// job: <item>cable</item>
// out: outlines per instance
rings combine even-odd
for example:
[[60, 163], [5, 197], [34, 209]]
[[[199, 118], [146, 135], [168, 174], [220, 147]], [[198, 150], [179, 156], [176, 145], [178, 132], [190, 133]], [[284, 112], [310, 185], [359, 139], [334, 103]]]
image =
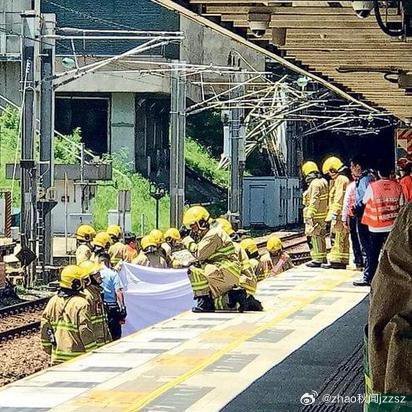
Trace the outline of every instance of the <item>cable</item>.
[[58, 4], [51, 0], [43, 0], [44, 2], [52, 5], [63, 10], [67, 11], [95, 22], [99, 22], [113, 27], [118, 27], [136, 30], [136, 28], [134, 27], [118, 23], [105, 19], [96, 17], [87, 13], [83, 12]]
[[399, 30], [393, 30], [388, 27], [383, 21], [382, 16], [380, 12], [379, 2], [378, 0], [374, 0], [374, 10], [376, 19], [379, 26], [384, 33], [392, 37], [397, 37], [405, 35], [405, 31], [403, 28]]

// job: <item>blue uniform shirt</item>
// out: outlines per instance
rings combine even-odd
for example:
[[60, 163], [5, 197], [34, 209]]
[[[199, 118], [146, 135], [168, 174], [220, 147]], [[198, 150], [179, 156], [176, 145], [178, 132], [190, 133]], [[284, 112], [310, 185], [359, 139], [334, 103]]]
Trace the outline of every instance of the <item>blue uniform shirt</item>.
[[363, 207], [363, 199], [365, 195], [366, 190], [371, 182], [374, 180], [373, 176], [371, 175], [369, 171], [365, 171], [358, 181], [356, 185], [356, 193], [355, 204], [355, 208], [360, 209], [364, 208]]
[[103, 298], [104, 302], [109, 303], [117, 303], [116, 291], [122, 288], [121, 282], [118, 273], [115, 271], [106, 267], [105, 267], [100, 271], [102, 278], [102, 282], [101, 286], [103, 289]]

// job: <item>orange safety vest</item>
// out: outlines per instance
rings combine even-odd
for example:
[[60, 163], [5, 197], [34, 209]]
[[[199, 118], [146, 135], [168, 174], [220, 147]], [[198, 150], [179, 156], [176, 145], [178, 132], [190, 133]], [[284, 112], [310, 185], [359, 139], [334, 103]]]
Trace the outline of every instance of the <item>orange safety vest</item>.
[[397, 182], [385, 179], [371, 183], [372, 197], [367, 201], [361, 223], [374, 228], [384, 228], [392, 226], [400, 210], [400, 201], [402, 194], [402, 188]]
[[404, 197], [405, 198], [405, 202], [412, 202], [412, 176], [410, 175], [409, 175], [401, 178], [399, 182], [402, 188]]

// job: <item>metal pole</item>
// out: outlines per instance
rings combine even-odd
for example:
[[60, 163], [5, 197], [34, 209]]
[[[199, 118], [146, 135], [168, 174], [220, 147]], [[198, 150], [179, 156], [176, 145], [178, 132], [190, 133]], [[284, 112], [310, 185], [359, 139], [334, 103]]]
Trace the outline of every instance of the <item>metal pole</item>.
[[[237, 107], [231, 109], [230, 129], [229, 133], [231, 145], [231, 153], [230, 174], [231, 176], [229, 198], [229, 216], [233, 222], [237, 223], [238, 227], [242, 227], [242, 198], [243, 176], [245, 161], [244, 147], [245, 143], [244, 138], [245, 136], [243, 124], [244, 116], [244, 109]], [[230, 99], [237, 99], [245, 94], [244, 86], [233, 89], [230, 95]], [[239, 74], [235, 74], [234, 79], [236, 83], [240, 83]]]
[[[31, 247], [32, 251], [36, 253], [36, 204], [37, 200], [36, 179], [36, 170], [34, 162], [34, 147], [36, 98], [35, 83], [36, 64], [38, 51], [35, 39], [37, 34], [36, 32], [37, 24], [36, 13], [33, 9], [22, 13], [22, 57], [21, 74], [23, 93], [23, 99], [24, 103], [22, 117], [21, 162], [21, 208], [20, 221], [21, 247]], [[28, 285], [32, 286], [34, 278], [34, 264], [29, 270], [29, 278]]]
[[170, 155], [170, 200], [171, 204], [170, 215], [170, 225], [176, 227], [180, 227], [182, 223], [183, 213], [185, 198], [185, 159], [184, 154], [186, 127], [186, 82], [184, 78], [180, 73], [179, 68], [182, 69], [182, 63], [178, 66], [174, 66], [171, 74], [171, 100], [170, 123], [170, 140], [171, 144]]
[[159, 229], [159, 205], [160, 199], [156, 199], [156, 229]]
[[[55, 43], [52, 39], [45, 42], [44, 39], [41, 43], [41, 102], [40, 125], [40, 174], [42, 177], [44, 189], [47, 189], [54, 186], [54, 153], [53, 149], [54, 127], [54, 93], [52, 79], [54, 73]], [[47, 208], [43, 218], [44, 227], [42, 241], [43, 249], [44, 265], [50, 265], [53, 261], [52, 251], [53, 245], [52, 218], [51, 209]], [[55, 15], [49, 14], [44, 14], [42, 25], [42, 37], [55, 32]]]

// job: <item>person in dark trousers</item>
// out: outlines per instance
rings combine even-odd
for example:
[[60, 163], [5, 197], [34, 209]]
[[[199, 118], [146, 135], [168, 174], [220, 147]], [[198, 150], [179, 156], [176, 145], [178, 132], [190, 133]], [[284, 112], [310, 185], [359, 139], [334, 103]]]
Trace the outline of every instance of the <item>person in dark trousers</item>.
[[102, 278], [103, 298], [107, 314], [109, 329], [113, 340], [117, 340], [120, 339], [122, 331], [120, 326], [125, 323], [125, 321], [127, 314], [122, 287], [118, 273], [112, 268], [110, 255], [107, 253], [101, 253], [98, 258], [98, 260], [102, 267], [100, 273]]
[[402, 189], [399, 183], [389, 178], [391, 169], [383, 166], [379, 168], [379, 174], [380, 180], [371, 183], [366, 190], [363, 200], [365, 207], [361, 223], [368, 226], [369, 234], [369, 245], [367, 250], [368, 272], [365, 271], [362, 279], [353, 283], [356, 286], [369, 286], [375, 274], [379, 261], [380, 252], [388, 236], [394, 225], [394, 223], [404, 202], [403, 199]]
[[368, 226], [362, 223], [362, 219], [365, 207], [363, 201], [365, 193], [370, 183], [374, 181], [374, 177], [371, 170], [367, 168], [366, 158], [363, 156], [358, 156], [351, 159], [350, 166], [351, 172], [356, 182], [355, 195], [355, 201], [352, 210], [353, 220], [351, 230], [355, 230], [362, 250], [364, 271], [363, 278], [370, 278], [370, 270], [368, 258], [368, 253], [370, 240], [370, 236]]

